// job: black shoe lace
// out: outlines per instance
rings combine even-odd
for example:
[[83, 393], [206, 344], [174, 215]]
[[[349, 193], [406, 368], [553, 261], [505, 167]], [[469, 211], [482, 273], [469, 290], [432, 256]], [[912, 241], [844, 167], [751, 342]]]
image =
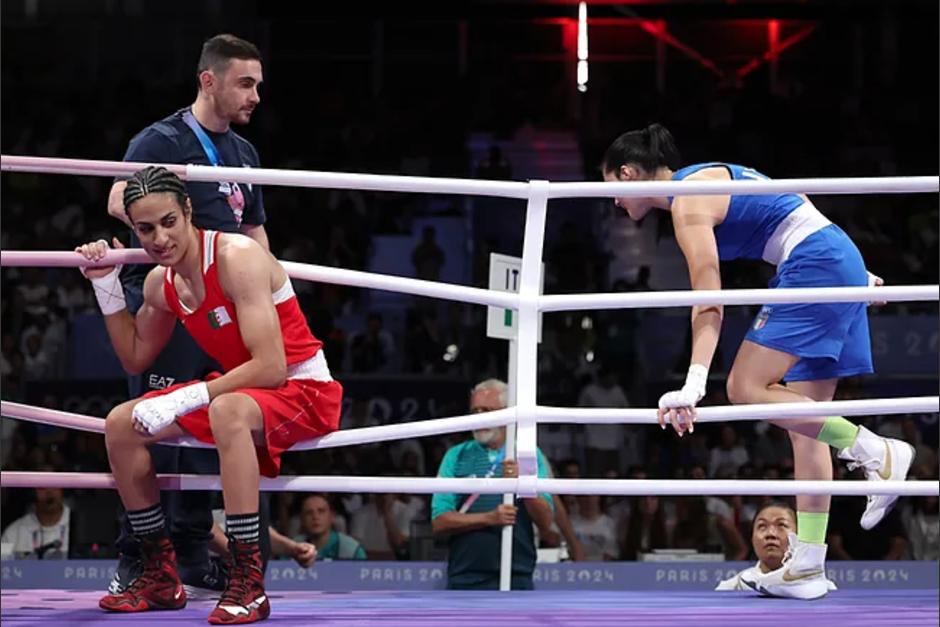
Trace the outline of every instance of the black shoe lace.
[[162, 568], [163, 563], [161, 559], [150, 559], [145, 562], [143, 571], [127, 588], [125, 592], [135, 595], [142, 590], [152, 585], [158, 581]]
[[230, 556], [227, 564], [228, 580], [226, 588], [220, 598], [219, 604], [226, 603], [234, 605], [243, 606], [250, 593], [253, 586], [253, 571], [259, 570], [253, 563], [251, 553], [245, 550], [245, 546], [228, 535]]
[[250, 580], [248, 574], [241, 568], [237, 568], [231, 574], [225, 590], [220, 598], [219, 604], [226, 603], [233, 605], [243, 606], [250, 590]]

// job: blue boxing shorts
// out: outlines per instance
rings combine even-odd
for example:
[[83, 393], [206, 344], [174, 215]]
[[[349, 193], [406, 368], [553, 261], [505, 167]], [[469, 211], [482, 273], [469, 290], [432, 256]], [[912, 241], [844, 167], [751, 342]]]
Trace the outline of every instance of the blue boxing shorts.
[[[786, 374], [783, 381], [811, 381], [845, 377], [873, 372], [870, 337], [866, 303], [828, 303], [824, 304], [776, 304], [762, 307], [746, 334], [745, 339], [801, 358]], [[778, 267], [778, 271], [768, 286], [774, 288], [868, 286], [868, 276], [862, 256], [848, 235], [836, 225], [830, 224], [806, 237]]]

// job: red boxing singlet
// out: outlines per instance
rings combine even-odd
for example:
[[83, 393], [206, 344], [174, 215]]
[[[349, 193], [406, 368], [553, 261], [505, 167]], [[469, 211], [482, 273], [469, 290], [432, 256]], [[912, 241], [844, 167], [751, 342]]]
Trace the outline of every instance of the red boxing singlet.
[[[205, 289], [205, 297], [197, 309], [192, 311], [185, 307], [180, 301], [173, 282], [174, 273], [170, 267], [165, 270], [164, 293], [167, 304], [199, 346], [227, 372], [251, 359], [251, 355], [241, 337], [235, 305], [226, 298], [219, 282], [215, 254], [220, 232], [200, 230], [202, 266]], [[323, 344], [310, 331], [289, 279], [272, 296], [279, 320], [287, 366], [303, 362], [315, 356]]]
[[[272, 296], [279, 320], [288, 369], [285, 381], [275, 388], [245, 387], [234, 391], [251, 397], [261, 410], [263, 421], [263, 443], [256, 445], [260, 473], [273, 478], [279, 474], [281, 454], [299, 442], [322, 436], [339, 428], [343, 391], [341, 384], [331, 377], [320, 342], [311, 334], [288, 279]], [[210, 231], [199, 231], [205, 299], [195, 311], [187, 310], [180, 301], [173, 282], [174, 272], [170, 269], [165, 270], [164, 293], [166, 302], [200, 347], [228, 371], [250, 360], [251, 356], [241, 338], [235, 307], [225, 296], [219, 283], [215, 253], [220, 233]], [[209, 405], [178, 417], [176, 424], [202, 442], [215, 443]], [[181, 382], [164, 389], [148, 392], [142, 398], [150, 398], [170, 393], [194, 382]], [[210, 381], [223, 375], [211, 372], [205, 380]]]

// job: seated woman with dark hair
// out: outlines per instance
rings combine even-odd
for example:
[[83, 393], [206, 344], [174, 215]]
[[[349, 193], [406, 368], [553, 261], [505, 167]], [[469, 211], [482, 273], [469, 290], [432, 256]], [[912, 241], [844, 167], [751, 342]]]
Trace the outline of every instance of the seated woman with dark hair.
[[[751, 538], [753, 550], [759, 560], [756, 565], [720, 582], [715, 589], [719, 591], [740, 590], [752, 590], [740, 578], [747, 573], [766, 573], [779, 569], [790, 546], [790, 537], [796, 533], [796, 515], [791, 506], [781, 501], [769, 501], [759, 508], [753, 520]], [[837, 590], [836, 585], [827, 579], [828, 591]]]

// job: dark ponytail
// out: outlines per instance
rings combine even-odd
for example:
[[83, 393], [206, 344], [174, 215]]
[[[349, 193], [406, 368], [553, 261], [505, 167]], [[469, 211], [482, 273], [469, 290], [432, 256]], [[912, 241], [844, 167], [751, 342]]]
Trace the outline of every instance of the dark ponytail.
[[627, 132], [618, 137], [607, 149], [603, 159], [602, 168], [605, 173], [618, 171], [622, 165], [635, 164], [648, 173], [652, 173], [660, 167], [666, 167], [677, 171], [682, 163], [672, 135], [664, 126], [654, 123], [645, 129]]
[[151, 193], [172, 193], [185, 212], [187, 193], [185, 185], [177, 175], [163, 167], [149, 166], [134, 173], [128, 181], [123, 194], [124, 207], [127, 212], [131, 204]]

